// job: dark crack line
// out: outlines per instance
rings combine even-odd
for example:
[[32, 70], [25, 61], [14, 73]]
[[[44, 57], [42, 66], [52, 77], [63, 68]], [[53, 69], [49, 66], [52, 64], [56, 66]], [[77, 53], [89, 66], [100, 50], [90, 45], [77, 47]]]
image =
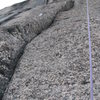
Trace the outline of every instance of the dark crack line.
[[6, 21], [6, 23], [10, 20], [14, 19], [15, 16], [19, 15], [19, 14], [29, 10], [31, 10], [31, 8], [27, 8], [25, 9], [20, 11], [13, 14], [7, 15], [9, 16], [2, 18], [4, 19], [0, 19], [1, 21], [0, 20], [0, 25], [5, 23]]

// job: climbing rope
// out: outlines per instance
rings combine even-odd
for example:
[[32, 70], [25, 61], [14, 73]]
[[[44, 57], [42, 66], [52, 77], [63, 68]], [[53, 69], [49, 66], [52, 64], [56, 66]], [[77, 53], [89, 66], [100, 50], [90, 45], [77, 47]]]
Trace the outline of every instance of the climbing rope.
[[89, 13], [89, 9], [88, 5], [89, 7], [88, 0], [86, 0], [87, 4], [87, 15], [88, 27], [88, 31], [89, 45], [89, 56], [90, 70], [90, 90], [91, 88], [90, 93], [91, 100], [93, 100], [93, 85], [92, 72], [92, 57], [91, 44], [91, 37], [90, 26], [90, 22]]

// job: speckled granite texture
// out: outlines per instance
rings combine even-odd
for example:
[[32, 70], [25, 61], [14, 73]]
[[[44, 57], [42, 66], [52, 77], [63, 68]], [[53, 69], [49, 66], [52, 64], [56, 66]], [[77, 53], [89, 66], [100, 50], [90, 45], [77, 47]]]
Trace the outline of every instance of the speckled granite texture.
[[[90, 100], [90, 84], [89, 53], [88, 34], [87, 25], [86, 0], [48, 0], [44, 5], [38, 6], [27, 11], [22, 12], [10, 20], [1, 24], [0, 33], [1, 40], [0, 45], [3, 48], [0, 48], [1, 56], [0, 54], [1, 64], [0, 68], [6, 68], [2, 70], [0, 69], [1, 76], [2, 82], [0, 82], [0, 90], [3, 90], [4, 95], [2, 100]], [[100, 0], [89, 0], [89, 7], [90, 21], [91, 31], [92, 53], [93, 75], [94, 96], [94, 100], [100, 100], [100, 6]], [[2, 84], [7, 84], [4, 88]], [[5, 88], [6, 89], [5, 94], [4, 92]], [[8, 75], [10, 78], [9, 80]]]

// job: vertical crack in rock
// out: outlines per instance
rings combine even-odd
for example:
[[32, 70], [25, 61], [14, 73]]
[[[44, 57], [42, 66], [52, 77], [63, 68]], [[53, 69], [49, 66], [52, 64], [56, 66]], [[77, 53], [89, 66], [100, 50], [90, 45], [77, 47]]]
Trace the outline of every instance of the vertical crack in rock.
[[25, 12], [21, 13], [14, 18], [15, 19], [10, 20], [6, 23], [3, 24], [0, 28], [0, 99], [2, 99], [4, 92], [13, 74], [17, 64], [21, 56], [23, 55], [24, 51], [25, 48], [28, 43], [44, 30], [48, 28], [53, 22], [56, 16], [59, 12], [63, 10], [67, 10], [71, 9], [74, 5], [74, 2], [72, 1], [68, 1], [66, 2], [62, 2], [49, 4], [44, 6], [40, 6]]

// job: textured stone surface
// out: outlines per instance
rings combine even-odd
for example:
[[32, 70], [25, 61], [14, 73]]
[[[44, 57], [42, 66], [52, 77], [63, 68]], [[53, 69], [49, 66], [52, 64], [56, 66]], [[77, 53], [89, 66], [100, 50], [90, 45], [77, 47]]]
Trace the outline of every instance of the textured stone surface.
[[6, 22], [10, 20], [13, 18], [17, 15], [24, 12], [36, 7], [37, 6], [42, 5], [47, 3], [47, 0], [27, 0], [21, 3], [16, 4], [10, 7], [8, 7], [0, 11], [0, 24], [4, 23], [4, 22], [8, 23]]
[[[15, 51], [19, 53], [21, 47], [25, 42], [27, 45], [22, 56], [17, 64], [17, 67], [14, 74], [4, 95], [3, 100], [90, 100], [90, 80], [89, 71], [90, 73], [89, 64], [89, 52], [88, 37], [86, 9], [86, 0], [75, 0], [75, 2], [72, 2], [72, 0], [61, 0], [65, 2], [62, 2], [59, 0], [48, 0], [48, 5], [40, 6], [22, 13], [18, 15], [13, 19], [12, 19], [6, 23], [3, 23], [1, 28], [0, 35], [4, 39], [0, 43], [1, 58], [3, 59], [3, 65], [1, 61], [0, 72], [0, 80], [2, 81], [0, 84], [2, 91], [2, 86], [8, 84], [8, 79], [9, 71], [9, 67], [6, 67], [5, 60], [7, 64], [11, 63], [9, 59], [14, 59], [19, 57], [17, 55], [15, 58]], [[100, 100], [100, 46], [100, 33], [99, 35], [100, 29], [100, 0], [89, 0], [89, 7], [91, 31], [92, 52], [93, 74], [94, 98], [94, 100]], [[11, 47], [12, 40], [15, 43]], [[5, 72], [5, 75], [8, 77], [3, 77]], [[12, 34], [7, 34], [7, 32], [10, 33]], [[9, 54], [14, 54], [12, 56]], [[74, 3], [74, 7], [73, 8], [73, 3]], [[11, 36], [13, 35], [14, 39]], [[13, 68], [11, 65], [11, 69]]]
[[[0, 28], [0, 75], [3, 77], [0, 77], [1, 82], [0, 83], [0, 98], [2, 98], [2, 96], [7, 86], [9, 81], [11, 78], [13, 74], [15, 69], [18, 62], [18, 61], [23, 53], [26, 45], [34, 38], [42, 32], [42, 31], [50, 26], [54, 20], [57, 14], [58, 13], [63, 10], [67, 10], [73, 7], [73, 5], [71, 5], [69, 6], [68, 2], [54, 3], [52, 4], [39, 6], [35, 8], [34, 7], [27, 11], [22, 12], [14, 17], [15, 18], [9, 19], [7, 22], [4, 18], [5, 22], [2, 22], [2, 24]], [[12, 6], [17, 8], [16, 9], [19, 11], [20, 10], [22, 10], [18, 8], [21, 7], [24, 9], [29, 2], [27, 4], [27, 1], [25, 6], [24, 2], [20, 4], [17, 4], [17, 6]], [[42, 3], [42, 0], [41, 3], [39, 1], [39, 0], [34, 4], [38, 5], [38, 3], [43, 4]], [[16, 13], [17, 11], [14, 10]], [[68, 4], [68, 8], [67, 6]], [[7, 17], [9, 17], [8, 15]], [[2, 81], [3, 79], [3, 83]]]

